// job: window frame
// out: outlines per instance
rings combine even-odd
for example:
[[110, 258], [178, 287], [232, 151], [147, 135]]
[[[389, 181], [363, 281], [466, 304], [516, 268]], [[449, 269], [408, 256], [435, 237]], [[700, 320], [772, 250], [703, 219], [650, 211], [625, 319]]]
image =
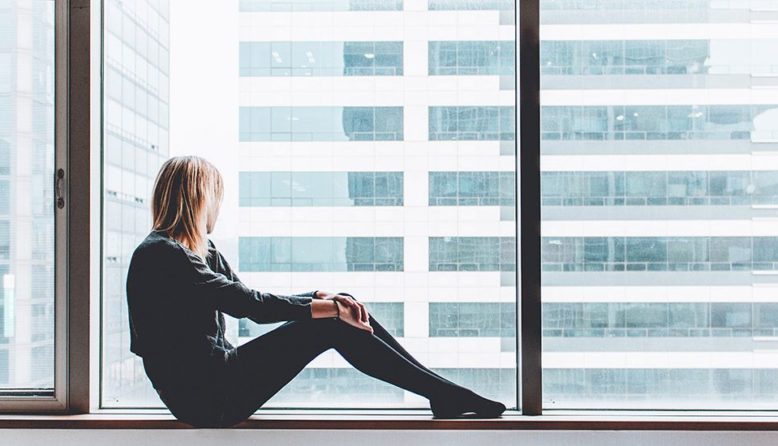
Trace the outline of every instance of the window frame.
[[[65, 171], [65, 207], [55, 211], [55, 397], [43, 399], [0, 399], [0, 413], [52, 414], [92, 414], [77, 421], [56, 417], [14, 419], [0, 416], [0, 427], [183, 428], [164, 410], [105, 409], [100, 403], [101, 345], [102, 157], [102, 0], [55, 0], [55, 167]], [[642, 411], [542, 410], [541, 262], [521, 262], [522, 258], [540, 259], [541, 247], [540, 140], [540, 79], [539, 0], [521, 0], [515, 9], [517, 69], [514, 81], [517, 103], [514, 108], [518, 134], [514, 140], [516, 169], [514, 179], [519, 203], [516, 207], [516, 238], [521, 244], [517, 254], [516, 346], [519, 412], [508, 410], [502, 420], [466, 420], [432, 421], [424, 411], [329, 409], [266, 409], [261, 420], [255, 419], [242, 423], [242, 427], [308, 429], [312, 428], [465, 429], [547, 429], [778, 430], [775, 411]], [[116, 418], [114, 414], [132, 414]]]

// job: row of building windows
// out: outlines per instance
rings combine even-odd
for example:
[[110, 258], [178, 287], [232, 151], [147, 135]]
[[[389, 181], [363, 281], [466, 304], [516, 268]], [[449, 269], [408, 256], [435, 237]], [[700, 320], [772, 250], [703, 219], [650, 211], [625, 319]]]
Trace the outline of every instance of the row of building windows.
[[772, 270], [778, 269], [778, 237], [711, 237], [690, 236], [686, 237], [543, 237], [541, 251], [543, 271], [739, 271]]
[[[395, 11], [403, 9], [403, 0], [240, 0], [239, 7], [241, 12], [299, 11]], [[428, 10], [514, 10], [514, 0], [428, 0]]]
[[267, 271], [289, 272], [308, 271], [336, 272], [341, 271], [403, 271], [403, 237], [239, 237], [239, 270], [252, 272]]
[[462, 302], [455, 303], [443, 302], [430, 302], [428, 310], [429, 332], [429, 337], [493, 337], [516, 338], [516, 303]]
[[366, 107], [312, 106], [310, 107], [240, 107], [239, 137], [241, 142], [260, 141], [384, 141], [403, 140], [403, 107]]
[[428, 10], [505, 10], [512, 11], [514, 8], [514, 0], [428, 0]]
[[541, 138], [547, 140], [734, 140], [751, 139], [753, 131], [768, 132], [772, 137], [778, 136], [778, 127], [772, 119], [758, 119], [778, 112], [778, 105], [689, 105], [631, 106], [614, 105], [610, 106], [542, 106], [541, 117]]
[[727, 407], [731, 408], [734, 400], [752, 403], [756, 401], [778, 401], [778, 373], [773, 369], [752, 369], [744, 368], [722, 369], [641, 369], [587, 368], [552, 369], [546, 368], [543, 372], [543, 395], [547, 404], [556, 405], [577, 401], [596, 405], [598, 401], [631, 400], [642, 399], [649, 400], [655, 405], [664, 403], [671, 404], [686, 400], [693, 401], [698, 404], [706, 401], [727, 401]]
[[[742, 337], [778, 336], [778, 303], [702, 302], [565, 302], [561, 303], [542, 303], [542, 328], [544, 337], [553, 338], [595, 337], [600, 338], [627, 337]], [[430, 337], [496, 337], [516, 339], [516, 302], [429, 302], [428, 307], [428, 328]], [[370, 302], [365, 304], [371, 315], [388, 331], [399, 338], [404, 336], [403, 302]], [[256, 337], [275, 329], [279, 324], [258, 324], [243, 318], [239, 322], [239, 337]]]
[[[647, 74], [663, 75], [672, 74], [694, 74], [705, 73], [709, 69], [710, 41], [706, 40], [609, 40], [605, 41], [571, 40], [569, 41], [541, 41], [541, 72], [545, 75], [612, 75]], [[751, 41], [744, 41], [741, 45], [750, 45]]]
[[622, 172], [542, 172], [542, 204], [548, 206], [600, 206], [709, 205], [737, 205], [774, 204], [778, 203], [778, 172], [774, 171], [636, 171]]
[[240, 76], [401, 76], [403, 72], [403, 41], [370, 41], [324, 42], [320, 41], [264, 42], [245, 41], [240, 43]]
[[516, 241], [514, 237], [429, 237], [429, 271], [516, 271]]
[[428, 75], [502, 75], [511, 76], [515, 74], [515, 41], [429, 41], [428, 46]]
[[[541, 11], [548, 13], [556, 11], [598, 13], [601, 19], [622, 20], [630, 19], [631, 22], [646, 23], [649, 17], [658, 15], [664, 18], [692, 22], [704, 21], [709, 15], [715, 0], [689, 0], [682, 2], [671, 0], [598, 0], [594, 3], [580, 0], [540, 0]], [[239, 5], [240, 12], [305, 11], [403, 11], [403, 0], [240, 0]], [[460, 10], [484, 10], [513, 11], [515, 7], [515, 0], [427, 0], [427, 9], [433, 11]], [[747, 8], [747, 2], [742, 6]]]
[[[778, 269], [778, 237], [690, 237], [543, 237], [542, 242], [542, 267], [544, 271], [750, 271]], [[239, 242], [241, 271], [403, 271], [403, 237], [240, 237]], [[516, 241], [514, 237], [429, 237], [429, 271], [516, 271]]]
[[[403, 41], [318, 41], [270, 42], [242, 41], [240, 45], [240, 76], [403, 76]], [[511, 41], [429, 41], [428, 46], [428, 75], [515, 75], [515, 43]]]
[[[315, 405], [332, 406], [335, 401], [339, 408], [346, 404], [353, 403], [362, 408], [365, 402], [378, 403], [403, 403], [405, 391], [401, 388], [371, 377], [351, 367], [345, 368], [321, 368], [307, 367], [267, 402], [268, 406], [302, 402]], [[514, 368], [464, 368], [460, 369], [446, 368], [431, 368], [432, 371], [458, 384], [471, 389], [486, 397], [508, 402], [516, 400], [516, 373]]]
[[[395, 337], [404, 337], [404, 302], [370, 302], [365, 304], [371, 316], [384, 328]], [[238, 333], [239, 337], [256, 337], [271, 331], [283, 323], [265, 324], [258, 324], [246, 318], [239, 319], [239, 329]]]
[[[604, 171], [600, 172], [542, 172], [541, 193], [543, 206], [644, 206], [749, 205], [778, 203], [778, 171]], [[240, 172], [240, 206], [403, 206], [403, 172]], [[442, 172], [429, 172], [429, 206], [515, 206], [515, 172], [486, 171], [466, 172]], [[2, 210], [3, 182], [0, 180], [0, 214]]]
[[[661, 75], [750, 72], [756, 70], [771, 69], [746, 55], [759, 52], [762, 47], [772, 47], [776, 42], [768, 39], [758, 41], [730, 40], [601, 40], [541, 41], [541, 69], [543, 75], [632, 75], [636, 74]], [[403, 41], [294, 41], [263, 42], [245, 41], [240, 43], [240, 76], [403, 76]], [[515, 74], [515, 41], [428, 41], [428, 75], [504, 75], [511, 76]]]
[[[654, 302], [578, 303], [543, 303], [543, 335], [549, 337], [697, 337], [778, 336], [778, 303], [751, 303], [729, 302], [700, 303], [690, 302]], [[493, 303], [489, 306], [506, 305], [498, 311], [505, 312], [514, 311], [515, 304], [503, 304]]]
[[429, 172], [428, 178], [429, 184], [429, 206], [511, 206], [515, 205], [515, 172], [491, 172], [487, 171], [467, 172], [455, 172]]
[[239, 206], [403, 206], [403, 172], [239, 172]]
[[428, 111], [428, 137], [430, 141], [443, 140], [498, 140], [511, 141], [515, 140], [515, 107], [511, 106], [429, 106]]
[[[778, 105], [742, 105], [616, 106], [546, 106], [542, 108], [541, 123], [541, 137], [546, 140], [749, 140], [753, 133], [772, 138], [778, 137], [778, 126], [768, 119], [759, 119], [778, 112]], [[240, 107], [240, 141], [374, 141], [403, 139], [403, 107], [347, 107], [314, 106], [310, 107]], [[429, 106], [428, 137], [430, 141], [443, 140], [515, 140], [515, 106]]]

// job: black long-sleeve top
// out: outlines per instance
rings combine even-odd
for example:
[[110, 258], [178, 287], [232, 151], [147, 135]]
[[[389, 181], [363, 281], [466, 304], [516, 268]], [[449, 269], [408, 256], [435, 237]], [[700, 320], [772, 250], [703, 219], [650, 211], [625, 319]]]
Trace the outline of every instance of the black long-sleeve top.
[[289, 320], [312, 319], [311, 304], [315, 291], [294, 295], [281, 295], [258, 291], [244, 285], [212, 242], [208, 240], [207, 264], [194, 252], [162, 231], [154, 230], [139, 244], [132, 254], [127, 277], [126, 287], [130, 332], [130, 350], [140, 357], [210, 357], [217, 355], [225, 361], [236, 354], [235, 348], [224, 337], [224, 313], [239, 318], [246, 317], [258, 323], [268, 323]]

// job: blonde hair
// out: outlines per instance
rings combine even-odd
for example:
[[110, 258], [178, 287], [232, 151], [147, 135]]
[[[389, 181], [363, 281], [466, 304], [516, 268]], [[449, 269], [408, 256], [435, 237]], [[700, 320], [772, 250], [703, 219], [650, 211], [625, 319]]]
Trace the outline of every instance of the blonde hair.
[[165, 231], [169, 236], [178, 240], [192, 251], [198, 254], [205, 260], [209, 252], [206, 234], [200, 231], [198, 224], [207, 208], [209, 200], [213, 201], [210, 205], [217, 205], [223, 197], [223, 181], [220, 173], [209, 161], [197, 156], [176, 156], [165, 161], [158, 172], [154, 183], [151, 207], [152, 213], [153, 229]]

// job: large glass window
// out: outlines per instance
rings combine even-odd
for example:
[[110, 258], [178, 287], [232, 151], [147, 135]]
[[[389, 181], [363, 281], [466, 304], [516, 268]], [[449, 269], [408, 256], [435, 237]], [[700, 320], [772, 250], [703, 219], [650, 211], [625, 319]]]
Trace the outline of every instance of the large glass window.
[[120, 402], [126, 405], [141, 405], [153, 398], [158, 398], [147, 381], [142, 363], [129, 350], [130, 337], [125, 290], [126, 273], [132, 251], [149, 232], [151, 223], [150, 194], [152, 183], [160, 166], [170, 154], [169, 141], [170, 94], [169, 89], [169, 6], [166, 1], [144, 0], [125, 2], [118, 0], [104, 0], [104, 21], [103, 134], [104, 175], [102, 285], [102, 354], [103, 359], [102, 390], [103, 404], [110, 406]]
[[[161, 162], [173, 155], [201, 155], [215, 164], [225, 179], [225, 193], [217, 223], [210, 237], [246, 286], [286, 295], [317, 289], [351, 293], [425, 365], [452, 380], [516, 409], [517, 398], [515, 184], [516, 107], [513, 2], [405, 2], [398, 0], [243, 0], [235, 3], [146, 0], [133, 1], [105, 0], [104, 129], [103, 383], [102, 404], [107, 407], [163, 407], [145, 375], [141, 360], [130, 352], [124, 285], [130, 254], [150, 230], [150, 190]], [[323, 353], [262, 407], [310, 407], [429, 408], [427, 399], [361, 374], [333, 350]], [[226, 317], [227, 340], [238, 346], [277, 327]], [[474, 8], [483, 10], [468, 21], [449, 20]], [[484, 81], [471, 82], [474, 73]]]
[[0, 396], [25, 397], [53, 396], [55, 384], [54, 334], [55, 278], [55, 224], [53, 183], [55, 167], [55, 2], [43, 0], [0, 2]]
[[643, 0], [541, 0], [541, 98], [543, 405], [545, 409], [778, 409], [778, 356], [765, 345], [775, 332], [776, 295], [771, 290], [776, 279], [778, 232], [774, 223], [776, 163], [760, 154], [773, 153], [778, 146], [778, 104], [762, 92], [762, 79], [773, 79], [778, 60], [773, 35], [760, 32], [770, 26], [758, 24], [773, 11], [758, 11], [753, 2]]

